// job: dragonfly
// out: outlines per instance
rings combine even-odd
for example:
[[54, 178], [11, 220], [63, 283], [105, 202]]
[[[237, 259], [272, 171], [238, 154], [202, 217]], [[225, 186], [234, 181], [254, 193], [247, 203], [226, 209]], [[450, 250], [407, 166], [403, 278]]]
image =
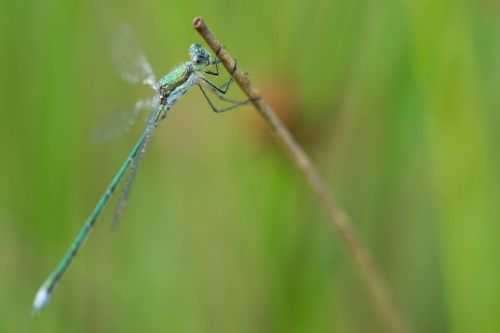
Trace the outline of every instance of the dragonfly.
[[[236, 69], [236, 62], [227, 82], [219, 86], [207, 78], [221, 75], [219, 68], [220, 61], [218, 57], [221, 48], [216, 52], [214, 57], [199, 44], [195, 43], [188, 48], [189, 60], [176, 67], [157, 81], [151, 66], [135, 39], [130, 28], [125, 27], [121, 29], [113, 41], [111, 51], [114, 62], [124, 80], [134, 84], [142, 83], [154, 89], [154, 96], [150, 99], [138, 101], [134, 106], [119, 113], [119, 122], [126, 122], [129, 126], [143, 109], [149, 109], [149, 113], [146, 119], [144, 127], [137, 141], [74, 240], [61, 260], [36, 293], [33, 303], [33, 313], [39, 312], [48, 304], [59, 282], [75, 258], [110, 198], [125, 175], [129, 171], [113, 216], [112, 227], [116, 226], [123, 213], [128, 200], [131, 187], [140, 163], [152, 136], [160, 121], [164, 119], [169, 109], [188, 91], [197, 85], [213, 111], [217, 113], [227, 111], [251, 102], [253, 100], [236, 101], [225, 96], [233, 80]], [[217, 108], [209, 96], [210, 93], [229, 105], [223, 108]]]

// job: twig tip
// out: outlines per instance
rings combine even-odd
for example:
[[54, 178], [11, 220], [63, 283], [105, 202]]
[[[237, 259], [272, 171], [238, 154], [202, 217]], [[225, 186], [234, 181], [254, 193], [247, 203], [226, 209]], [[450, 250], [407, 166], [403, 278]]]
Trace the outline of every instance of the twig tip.
[[199, 28], [202, 26], [203, 22], [203, 20], [201, 16], [196, 16], [193, 20], [193, 24], [194, 28], [198, 29]]

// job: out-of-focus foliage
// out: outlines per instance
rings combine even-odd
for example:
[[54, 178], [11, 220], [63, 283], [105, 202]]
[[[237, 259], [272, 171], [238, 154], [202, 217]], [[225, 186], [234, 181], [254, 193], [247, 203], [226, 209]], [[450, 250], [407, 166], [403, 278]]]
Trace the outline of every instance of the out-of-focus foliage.
[[[345, 250], [301, 178], [271, 138], [257, 113], [249, 107], [218, 115], [212, 113], [197, 89], [184, 96], [161, 124], [141, 166], [127, 211], [117, 231], [109, 232], [113, 200], [44, 313], [30, 318], [30, 307], [35, 292], [62, 255], [134, 143], [141, 123], [127, 136], [110, 143], [93, 145], [90, 139], [93, 125], [102, 115], [152, 93], [145, 87], [132, 87], [120, 81], [109, 60], [109, 40], [123, 22], [131, 25], [158, 75], [187, 58], [187, 46], [201, 40], [190, 25], [194, 15], [202, 15], [305, 146], [373, 252], [394, 297], [415, 332], [500, 332], [500, 281], [500, 151], [500, 5], [494, 1], [381, 0], [245, 1], [26, 1], [1, 0], [0, 15], [0, 332], [383, 332]], [[231, 97], [243, 98], [236, 88]]]

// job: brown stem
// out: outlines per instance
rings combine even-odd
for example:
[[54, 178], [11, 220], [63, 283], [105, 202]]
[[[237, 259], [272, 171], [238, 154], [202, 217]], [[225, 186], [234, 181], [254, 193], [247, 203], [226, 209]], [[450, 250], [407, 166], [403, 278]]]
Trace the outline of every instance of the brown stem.
[[[351, 256], [356, 267], [364, 283], [376, 312], [383, 324], [389, 332], [400, 333], [410, 332], [404, 326], [402, 318], [394, 306], [390, 298], [386, 287], [372, 259], [368, 249], [362, 242], [344, 210], [339, 206], [325, 184], [308, 156], [283, 124], [269, 105], [264, 101], [259, 92], [251, 83], [239, 66], [234, 74], [234, 79], [243, 91], [251, 100], [257, 110], [269, 125], [274, 136], [286, 150], [306, 180], [317, 197], [320, 204], [326, 212], [331, 222], [345, 244], [348, 252]], [[193, 26], [199, 33], [214, 52], [219, 51], [218, 57], [227, 70], [231, 72], [235, 66], [235, 62], [220, 42], [211, 32], [201, 17], [194, 17]]]

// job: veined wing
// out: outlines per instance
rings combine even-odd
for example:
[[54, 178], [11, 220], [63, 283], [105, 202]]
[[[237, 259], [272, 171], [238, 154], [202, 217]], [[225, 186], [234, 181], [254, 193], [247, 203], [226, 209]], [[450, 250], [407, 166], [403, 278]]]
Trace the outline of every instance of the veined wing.
[[158, 95], [155, 99], [150, 113], [147, 120], [145, 129], [144, 131], [145, 135], [144, 139], [136, 152], [132, 157], [132, 165], [126, 180], [115, 210], [111, 226], [112, 229], [117, 226], [126, 207], [133, 182], [134, 181], [143, 156], [150, 141], [151, 136], [159, 121], [164, 113], [164, 107], [160, 105]]
[[125, 210], [128, 200], [132, 186], [133, 182], [134, 181], [140, 164], [146, 148], [148, 143], [149, 143], [149, 139], [146, 139], [143, 144], [140, 148], [137, 154], [133, 159], [131, 168], [127, 177], [122, 191], [118, 202], [113, 215], [113, 219], [111, 225], [111, 229], [114, 229], [118, 224]]
[[93, 130], [92, 136], [93, 142], [98, 143], [106, 142], [119, 137], [129, 131], [143, 110], [147, 109], [151, 109], [152, 99], [146, 99], [144, 100], [139, 100], [131, 107], [107, 114], [101, 119], [97, 123]]
[[111, 44], [111, 56], [114, 64], [124, 80], [133, 84], [142, 83], [150, 86], [155, 90], [157, 84], [155, 76], [151, 66], [147, 60], [143, 52], [139, 46], [130, 27], [124, 26], [116, 34]]

